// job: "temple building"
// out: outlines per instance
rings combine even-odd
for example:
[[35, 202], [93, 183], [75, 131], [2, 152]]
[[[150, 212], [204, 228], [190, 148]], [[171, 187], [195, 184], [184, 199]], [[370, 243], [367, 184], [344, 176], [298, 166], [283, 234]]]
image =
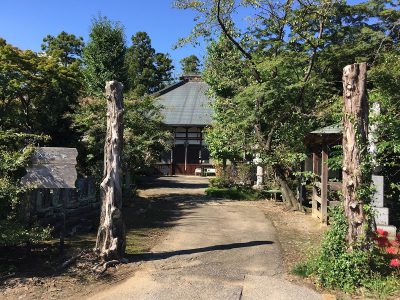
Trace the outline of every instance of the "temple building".
[[173, 133], [173, 147], [169, 153], [165, 153], [157, 167], [160, 172], [165, 175], [195, 175], [196, 170], [212, 167], [207, 146], [204, 140], [204, 129], [211, 124], [212, 118], [211, 98], [208, 95], [208, 85], [201, 79], [200, 75], [188, 75], [181, 77], [179, 82], [158, 92], [156, 96], [163, 108], [164, 122], [170, 128]]

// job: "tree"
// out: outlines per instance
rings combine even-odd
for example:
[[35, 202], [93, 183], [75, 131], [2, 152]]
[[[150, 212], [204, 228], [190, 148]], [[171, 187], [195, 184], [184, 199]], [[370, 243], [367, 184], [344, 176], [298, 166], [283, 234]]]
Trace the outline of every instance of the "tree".
[[48, 55], [53, 56], [59, 58], [62, 63], [66, 66], [75, 62], [80, 59], [82, 52], [84, 44], [82, 36], [78, 38], [73, 34], [69, 34], [63, 31], [55, 37], [51, 35], [47, 35], [43, 40], [43, 44], [41, 46], [42, 50]]
[[207, 49], [207, 54], [203, 76], [204, 80], [208, 83], [215, 97], [213, 104], [214, 113], [212, 126], [207, 131], [205, 137], [212, 158], [221, 162], [228, 159], [234, 161], [242, 158], [244, 153], [251, 153], [252, 149], [248, 147], [246, 140], [251, 139], [253, 129], [251, 115], [247, 114], [249, 107], [245, 107], [246, 103], [238, 101], [235, 97], [245, 88], [251, 75], [247, 64], [242, 58], [242, 56], [222, 34], [217, 41], [211, 42]]
[[156, 71], [155, 78], [155, 82], [154, 86], [153, 91], [156, 92], [166, 87], [171, 84], [173, 80], [172, 73], [175, 67], [173, 66], [172, 61], [172, 60], [168, 54], [160, 53], [156, 53], [155, 58]]
[[367, 145], [368, 141], [369, 109], [366, 86], [367, 67], [366, 63], [347, 65], [343, 71], [343, 92], [344, 104], [343, 127], [343, 189], [344, 207], [348, 225], [348, 233], [346, 239], [349, 245], [349, 249], [353, 251], [353, 247], [364, 247], [369, 244], [370, 232], [372, 223], [364, 206], [370, 202], [370, 188], [372, 171], [368, 157]]
[[398, 49], [394, 51], [385, 51], [379, 55], [374, 65], [372, 66], [368, 75], [373, 86], [369, 92], [369, 100], [374, 103], [375, 102], [379, 103], [381, 108], [381, 115], [373, 117], [371, 121], [377, 124], [377, 162], [385, 179], [385, 201], [392, 204], [395, 207], [400, 207], [400, 174], [398, 171], [400, 168], [400, 110], [398, 105], [400, 102], [400, 96], [398, 92], [400, 89], [400, 53]]
[[106, 83], [107, 111], [107, 128], [104, 149], [104, 165], [103, 178], [100, 185], [102, 202], [100, 221], [95, 248], [101, 258], [105, 260], [122, 259], [125, 252], [126, 242], [126, 237], [125, 226], [122, 214], [122, 169], [123, 127], [123, 85], [116, 81], [110, 81]]
[[81, 73], [78, 65], [74, 63], [66, 66], [59, 63], [58, 58], [49, 56], [40, 56], [29, 50], [24, 51], [10, 45], [3, 40], [0, 44], [0, 116], [2, 120], [0, 128], [4, 130], [11, 129], [28, 133], [45, 134], [50, 135], [54, 143], [65, 145], [69, 139], [69, 121], [64, 118], [64, 114], [70, 111], [70, 106], [75, 104], [81, 91]]
[[[163, 119], [160, 109], [155, 100], [148, 96], [140, 99], [130, 98], [127, 96], [124, 100], [124, 150], [123, 154], [122, 165], [125, 175], [132, 173], [137, 174], [144, 173], [152, 164], [156, 162], [160, 155], [170, 147], [169, 141], [171, 137], [169, 132], [162, 123]], [[80, 164], [82, 172], [89, 175], [94, 175], [98, 183], [102, 175], [104, 148], [104, 143], [106, 128], [106, 104], [104, 99], [94, 98], [82, 98], [72, 115], [73, 123], [73, 127], [80, 135]]]
[[199, 58], [195, 55], [190, 55], [190, 56], [183, 58], [180, 62], [182, 66], [182, 73], [185, 74], [199, 74], [200, 72], [200, 62]]
[[[220, 111], [222, 115], [224, 107], [236, 107], [237, 117], [228, 119], [245, 127], [253, 123], [253, 130], [246, 142], [261, 153], [264, 163], [272, 166], [285, 198], [292, 207], [300, 208], [296, 200], [288, 182], [304, 156], [303, 138], [314, 127], [333, 121], [327, 112], [330, 106], [337, 103], [341, 92], [341, 68], [350, 60], [373, 62], [376, 51], [383, 40], [385, 44], [391, 44], [393, 40], [388, 34], [398, 15], [397, 11], [390, 8], [381, 1], [370, 1], [352, 6], [342, 2], [318, 1], [271, 1], [267, 0], [249, 1], [220, 0], [214, 1], [187, 1], [183, 0], [174, 2], [178, 8], [195, 10], [197, 14], [197, 22], [191, 35], [185, 41], [193, 41], [200, 37], [210, 38], [221, 35], [240, 53], [241, 58], [235, 62], [230, 62], [231, 47], [221, 48], [222, 59], [231, 63], [225, 64], [217, 63], [211, 64], [209, 74], [219, 74], [223, 85], [216, 80], [209, 81], [214, 92], [218, 92], [221, 86], [229, 86], [229, 74], [233, 74], [239, 62], [246, 62], [248, 72], [241, 73], [243, 86], [223, 101]], [[254, 13], [249, 19], [253, 22], [248, 29], [239, 29], [232, 16], [236, 11], [250, 7]], [[247, 116], [239, 110], [247, 107]], [[392, 30], [390, 36], [395, 36]]]
[[167, 54], [160, 53], [156, 53], [155, 49], [152, 47], [150, 38], [146, 32], [138, 32], [132, 36], [132, 45], [128, 48], [126, 60], [128, 71], [130, 89], [135, 96], [141, 96], [153, 93], [163, 88], [172, 81], [172, 69], [173, 71], [172, 61]]
[[60, 63], [59, 57], [39, 55], [29, 50], [21, 50], [7, 43], [4, 39], [0, 39], [0, 180], [0, 229], [2, 233], [0, 240], [0, 246], [13, 246], [41, 241], [50, 237], [50, 229], [36, 226], [27, 216], [29, 204], [25, 201], [27, 188], [22, 186], [20, 180], [30, 162], [33, 146], [47, 144], [61, 146], [70, 146], [72, 134], [69, 128], [69, 121], [65, 118], [65, 114], [70, 111], [70, 106], [76, 103], [81, 88], [79, 67], [77, 63], [72, 63], [67, 65]]
[[106, 17], [99, 16], [92, 21], [89, 37], [89, 41], [83, 50], [83, 61], [85, 65], [84, 75], [87, 91], [90, 95], [101, 95], [104, 90], [104, 82], [112, 80], [116, 80], [123, 83], [126, 87], [127, 83], [127, 71], [125, 63], [126, 43], [125, 44], [124, 28], [117, 22], [113, 22]]
[[155, 73], [156, 69], [154, 63], [155, 50], [151, 45], [151, 40], [146, 32], [138, 32], [132, 36], [132, 44], [129, 48], [127, 57], [128, 73], [131, 88], [136, 95], [141, 96], [148, 92], [154, 84], [155, 77]]

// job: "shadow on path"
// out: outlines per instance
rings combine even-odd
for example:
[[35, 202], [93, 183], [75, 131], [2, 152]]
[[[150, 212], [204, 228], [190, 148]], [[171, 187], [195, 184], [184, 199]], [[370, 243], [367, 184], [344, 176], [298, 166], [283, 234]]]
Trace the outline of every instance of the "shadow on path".
[[250, 241], [252, 242], [236, 243], [224, 244], [198, 248], [181, 250], [173, 251], [169, 252], [151, 253], [136, 254], [125, 256], [132, 262], [141, 260], [142, 261], [152, 261], [166, 259], [174, 256], [191, 254], [208, 252], [222, 250], [228, 250], [240, 248], [252, 247], [256, 246], [273, 244], [273, 241]]

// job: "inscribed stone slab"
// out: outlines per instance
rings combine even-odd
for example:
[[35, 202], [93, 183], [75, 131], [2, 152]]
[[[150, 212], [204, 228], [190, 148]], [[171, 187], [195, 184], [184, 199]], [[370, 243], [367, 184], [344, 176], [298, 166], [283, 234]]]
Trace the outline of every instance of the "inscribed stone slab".
[[47, 147], [37, 147], [33, 155], [31, 167], [27, 168], [27, 174], [23, 177], [21, 181], [23, 185], [38, 188], [75, 188], [75, 182], [77, 178], [77, 173], [75, 168], [76, 162], [76, 158], [78, 154], [77, 149], [73, 148]]

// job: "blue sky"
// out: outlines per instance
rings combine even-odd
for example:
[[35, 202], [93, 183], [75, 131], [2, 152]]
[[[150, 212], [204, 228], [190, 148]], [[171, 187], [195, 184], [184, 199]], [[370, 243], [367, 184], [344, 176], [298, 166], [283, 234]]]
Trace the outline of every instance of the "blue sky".
[[[205, 54], [205, 44], [195, 47], [189, 45], [173, 50], [173, 46], [179, 38], [187, 36], [193, 27], [195, 14], [190, 10], [179, 10], [172, 7], [173, 0], [71, 0], [67, 1], [57, 0], [1, 0], [0, 13], [0, 37], [5, 38], [7, 42], [22, 49], [31, 49], [39, 52], [42, 40], [47, 34], [56, 35], [63, 30], [83, 37], [87, 42], [91, 20], [100, 13], [115, 21], [119, 21], [124, 25], [127, 41], [129, 46], [131, 36], [138, 31], [146, 31], [152, 39], [152, 44], [156, 51], [170, 54], [176, 67], [175, 76], [180, 75], [180, 67], [179, 62], [183, 57], [195, 54], [201, 59]], [[349, 0], [352, 4], [360, 2], [360, 0]]]
[[0, 8], [0, 36], [12, 44], [22, 49], [31, 49], [39, 52], [42, 40], [47, 34], [56, 35], [63, 30], [83, 37], [87, 41], [91, 20], [100, 13], [115, 21], [119, 21], [124, 25], [127, 41], [129, 46], [131, 36], [138, 31], [146, 31], [151, 37], [153, 47], [159, 52], [169, 53], [173, 59], [177, 69], [175, 73], [179, 75], [179, 60], [194, 53], [201, 58], [205, 53], [205, 44], [195, 48], [188, 45], [173, 51], [174, 45], [180, 37], [188, 36], [194, 24], [194, 14], [190, 11], [179, 10], [172, 7], [172, 0], [122, 0], [118, 1], [102, 0], [71, 0], [67, 1], [55, 0], [2, 0]]

